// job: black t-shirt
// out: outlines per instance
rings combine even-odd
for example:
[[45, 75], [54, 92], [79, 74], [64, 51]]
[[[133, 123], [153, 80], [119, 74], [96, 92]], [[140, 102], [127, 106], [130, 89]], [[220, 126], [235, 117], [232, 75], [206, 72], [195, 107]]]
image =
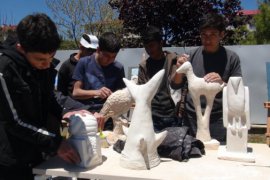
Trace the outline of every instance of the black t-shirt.
[[[156, 94], [152, 100], [151, 106], [152, 108], [152, 115], [156, 117], [175, 117], [176, 113], [175, 112], [175, 105], [170, 95], [170, 93], [168, 87], [168, 81], [166, 73], [165, 74], [159, 87]], [[169, 71], [166, 61], [168, 61], [168, 54], [166, 54], [163, 58], [159, 60], [155, 60], [149, 57], [146, 61], [147, 74], [149, 78], [151, 78], [159, 71], [164, 68], [167, 71]]]
[[159, 60], [155, 60], [151, 58], [148, 59], [146, 64], [147, 70], [148, 68], [149, 77], [152, 78], [156, 73], [162, 69], [163, 69], [165, 61], [166, 60], [164, 56], [163, 58]]
[[207, 53], [204, 51], [202, 52], [203, 56], [203, 62], [206, 75], [207, 74], [212, 72], [216, 72], [217, 73], [222, 77], [224, 73], [227, 62], [227, 57], [226, 52], [224, 48], [221, 48], [220, 50], [214, 53]]

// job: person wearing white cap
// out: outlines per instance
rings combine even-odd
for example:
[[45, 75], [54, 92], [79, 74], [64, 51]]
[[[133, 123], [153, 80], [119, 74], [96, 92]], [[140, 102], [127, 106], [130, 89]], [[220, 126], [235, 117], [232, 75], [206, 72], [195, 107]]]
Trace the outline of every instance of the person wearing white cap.
[[[119, 51], [121, 46], [120, 41], [114, 33], [110, 32], [106, 32], [99, 37], [99, 44], [97, 50], [93, 55], [82, 58], [78, 63], [74, 71], [72, 78], [75, 80], [73, 92], [73, 97], [86, 105], [90, 105], [90, 111], [99, 111], [102, 107], [106, 99], [110, 96], [112, 92], [121, 89], [125, 87], [123, 80], [124, 75], [125, 77], [124, 69], [123, 65], [119, 62], [115, 60], [116, 56]], [[105, 128], [106, 130], [106, 123]]]
[[81, 58], [83, 57], [92, 55], [96, 50], [98, 46], [98, 39], [96, 36], [88, 34], [83, 34], [80, 40], [79, 51], [70, 55], [69, 59], [66, 60], [62, 65], [59, 70], [58, 75], [57, 90], [61, 92], [62, 92], [63, 95], [72, 97], [72, 93], [74, 82], [73, 78], [72, 77], [75, 67], [80, 59]]

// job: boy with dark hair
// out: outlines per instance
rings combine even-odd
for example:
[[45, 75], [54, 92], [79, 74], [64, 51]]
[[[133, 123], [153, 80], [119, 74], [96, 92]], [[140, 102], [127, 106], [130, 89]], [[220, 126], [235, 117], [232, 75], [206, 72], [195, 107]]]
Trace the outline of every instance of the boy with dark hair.
[[[73, 97], [77, 99], [86, 105], [90, 105], [90, 111], [99, 111], [102, 107], [106, 99], [110, 96], [112, 92], [121, 89], [125, 87], [123, 80], [124, 74], [124, 69], [123, 65], [119, 62], [115, 61], [116, 56], [119, 51], [121, 46], [120, 41], [114, 33], [109, 32], [102, 34], [99, 38], [99, 45], [96, 52], [92, 55], [81, 59], [80, 60], [76, 67], [73, 75], [73, 79], [75, 80], [73, 92]], [[105, 127], [107, 128], [107, 124]]]
[[0, 179], [11, 179], [24, 179], [29, 180], [33, 179], [32, 170], [33, 167], [43, 161], [43, 154], [52, 154], [57, 153], [64, 161], [75, 163], [80, 161], [80, 158], [75, 150], [64, 140], [60, 137], [60, 120], [76, 113], [88, 113], [85, 111], [69, 112], [62, 117], [63, 108], [57, 102], [54, 95], [54, 80], [56, 73], [55, 67], [53, 66], [54, 56], [56, 51], [60, 44], [60, 39], [55, 25], [51, 19], [45, 14], [35, 14], [27, 16], [20, 21], [17, 28], [18, 42], [6, 49], [1, 49], [2, 55], [0, 58], [0, 149]]
[[120, 41], [117, 36], [114, 33], [108, 32], [104, 33], [99, 39], [99, 46], [98, 46], [100, 51], [106, 51], [112, 53], [116, 53], [116, 55], [119, 51], [121, 47]]
[[[225, 22], [223, 16], [218, 14], [208, 14], [201, 20], [200, 30], [200, 34], [202, 46], [191, 51], [188, 55], [184, 54], [178, 57], [176, 65], [179, 67], [186, 61], [188, 60], [192, 63], [193, 70], [196, 76], [204, 78], [206, 82], [217, 82], [221, 84], [225, 83], [226, 84], [231, 76], [242, 76], [239, 56], [234, 52], [220, 45], [220, 42], [223, 38], [225, 34]], [[223, 126], [222, 109], [222, 91], [216, 95], [211, 113], [210, 120], [210, 133], [212, 137], [220, 141], [226, 141], [226, 130]], [[193, 102], [189, 93], [184, 98], [185, 104], [183, 112], [184, 121], [186, 125], [190, 127], [191, 135], [195, 136], [197, 129], [197, 120], [194, 106]], [[186, 78], [183, 78], [185, 74], [175, 74], [175, 72], [172, 76], [172, 81], [171, 83], [172, 87], [176, 89], [181, 87], [186, 83]], [[201, 105], [203, 109], [207, 106], [205, 100], [201, 99]]]
[[161, 32], [157, 27], [153, 26], [148, 26], [148, 28], [143, 32], [142, 37], [143, 43], [146, 44], [152, 41], [156, 41], [161, 42], [162, 40], [162, 36]]
[[202, 31], [207, 28], [213, 28], [221, 32], [225, 31], [225, 21], [222, 15], [214, 14], [205, 14], [207, 15], [203, 16], [200, 24], [200, 31]]
[[163, 51], [162, 47], [163, 43], [162, 39], [162, 35], [159, 29], [153, 26], [149, 26], [143, 34], [142, 37], [145, 49], [149, 56], [150, 57], [139, 64], [138, 84], [144, 84], [150, 80], [158, 71], [164, 68], [165, 69], [165, 73], [160, 86], [157, 92], [152, 101], [152, 115], [153, 123], [155, 131], [160, 131], [167, 127], [171, 127], [180, 126], [181, 124], [180, 120], [177, 116], [176, 111], [176, 105], [171, 97], [169, 85], [168, 80], [170, 73], [173, 68], [173, 61], [176, 57], [176, 55], [167, 51]]

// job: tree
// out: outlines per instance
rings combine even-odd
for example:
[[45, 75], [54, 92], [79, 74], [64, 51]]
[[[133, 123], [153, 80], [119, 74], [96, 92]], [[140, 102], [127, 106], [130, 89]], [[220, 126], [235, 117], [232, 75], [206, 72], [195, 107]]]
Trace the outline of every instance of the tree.
[[265, 44], [270, 43], [270, 3], [269, 1], [265, 1], [261, 3], [260, 3], [259, 7], [260, 13], [254, 16], [255, 20], [256, 31], [254, 35], [257, 42], [257, 44]]
[[109, 4], [108, 3], [100, 6], [98, 11], [99, 13], [99, 21], [98, 21], [91, 23], [86, 24], [85, 27], [86, 31], [95, 32], [96, 32], [96, 35], [100, 35], [105, 32], [113, 32], [117, 34], [120, 34], [122, 31], [122, 27], [123, 21], [117, 19], [117, 17], [115, 11], [111, 8]]
[[97, 28], [91, 24], [95, 24], [98, 22], [102, 22], [105, 20], [109, 20], [114, 21], [115, 17], [113, 9], [108, 5], [108, 0], [46, 0], [46, 3], [52, 12], [57, 25], [59, 25], [60, 29], [66, 39], [74, 39], [74, 40], [78, 46], [78, 41], [77, 39], [81, 36], [83, 32], [99, 35], [103, 32], [103, 23]]
[[[164, 0], [110, 0], [110, 5], [119, 11], [119, 19], [123, 21], [123, 37], [126, 37], [131, 34], [136, 35], [141, 35], [141, 34], [147, 25], [154, 25], [158, 27], [163, 31], [164, 35], [163, 39], [167, 46], [192, 46], [200, 44], [199, 27], [200, 22], [204, 14], [209, 13], [217, 12], [222, 14], [226, 17], [227, 27], [231, 27], [228, 33], [224, 40], [224, 43], [231, 42], [236, 43], [229, 38], [234, 34], [234, 29], [241, 25], [242, 25], [241, 19], [236, 17], [242, 14], [238, 12], [241, 11], [240, 0]], [[125, 44], [129, 47], [143, 46], [139, 41], [135, 41], [135, 45], [133, 39], [126, 39]]]
[[61, 50], [76, 50], [78, 47], [77, 46], [73, 40], [62, 40], [59, 48]]

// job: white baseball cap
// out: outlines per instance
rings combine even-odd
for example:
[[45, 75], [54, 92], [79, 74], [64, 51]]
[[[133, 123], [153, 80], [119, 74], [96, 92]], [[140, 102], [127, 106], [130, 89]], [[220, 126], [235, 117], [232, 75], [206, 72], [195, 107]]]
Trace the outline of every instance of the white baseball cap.
[[97, 49], [98, 45], [98, 38], [96, 36], [88, 34], [83, 34], [83, 35], [80, 40], [80, 44], [84, 47], [86, 48]]

